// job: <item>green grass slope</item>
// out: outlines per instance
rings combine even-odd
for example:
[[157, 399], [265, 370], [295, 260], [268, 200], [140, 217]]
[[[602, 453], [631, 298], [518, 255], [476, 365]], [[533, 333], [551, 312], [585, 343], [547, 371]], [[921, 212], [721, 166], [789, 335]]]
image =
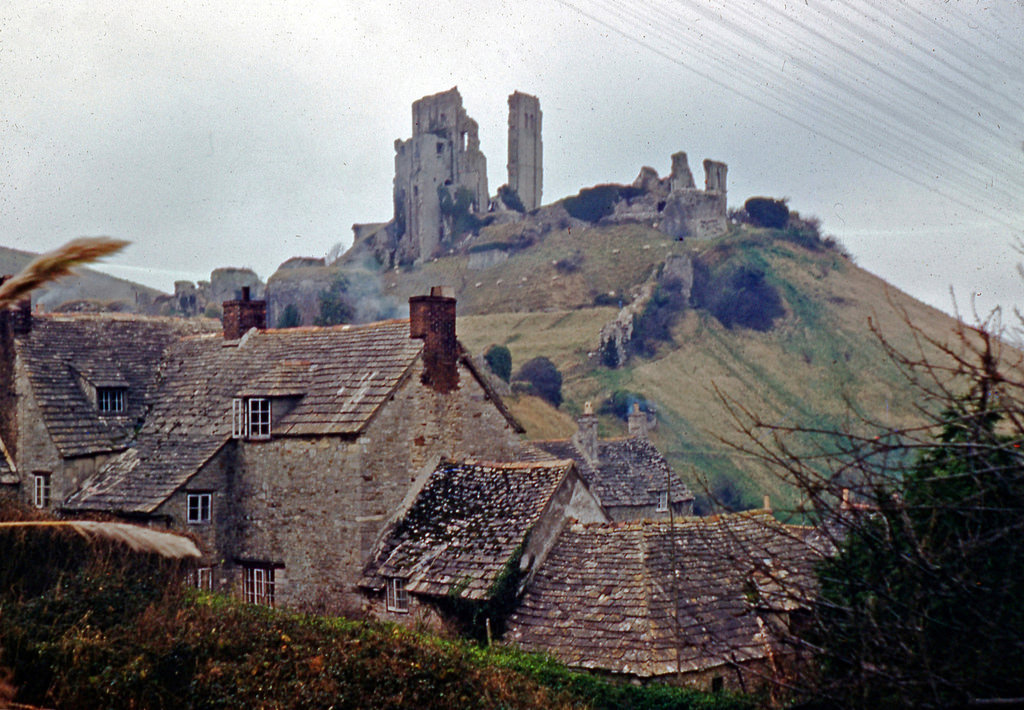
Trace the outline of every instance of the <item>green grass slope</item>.
[[[549, 357], [564, 374], [564, 412], [576, 415], [588, 399], [597, 405], [618, 390], [634, 391], [657, 406], [658, 426], [651, 436], [695, 491], [708, 486], [752, 506], [768, 493], [779, 508], [796, 504], [794, 494], [754, 460], [724, 442], [742, 440], [725, 401], [731, 400], [773, 423], [816, 426], [857, 425], [858, 412], [891, 425], [907, 425], [918, 421], [908, 383], [886, 356], [872, 326], [901, 351], [913, 352], [917, 345], [907, 320], [938, 341], [950, 339], [956, 321], [917, 301], [860, 268], [836, 250], [812, 244], [810, 249], [789, 239], [787, 233], [741, 228], [720, 239], [707, 242], [672, 242], [653, 229], [632, 225], [554, 233], [543, 242], [484, 273], [468, 273], [464, 257], [437, 260], [416, 274], [423, 283], [452, 283], [459, 299], [461, 340], [476, 353], [493, 343], [506, 345], [512, 353], [513, 369], [538, 354]], [[632, 356], [621, 369], [606, 368], [595, 355], [601, 327], [615, 316], [617, 308], [591, 306], [599, 293], [626, 293], [655, 273], [667, 254], [688, 252], [712, 268], [745, 266], [759, 271], [781, 297], [786, 312], [766, 333], [740, 327], [726, 328], [709, 311], [692, 307], [679, 313], [672, 329], [672, 341], [661, 343], [651, 357]], [[551, 262], [575, 251], [581, 268], [565, 278]], [[624, 423], [608, 415], [600, 420], [603, 436], [624, 435]], [[535, 426], [529, 433], [532, 438], [564, 437], [564, 424], [557, 431]]]

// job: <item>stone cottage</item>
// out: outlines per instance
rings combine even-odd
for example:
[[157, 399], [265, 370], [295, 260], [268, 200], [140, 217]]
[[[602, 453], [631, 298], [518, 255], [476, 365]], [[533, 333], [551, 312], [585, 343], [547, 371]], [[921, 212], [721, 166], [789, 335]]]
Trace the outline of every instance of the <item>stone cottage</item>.
[[368, 593], [373, 611], [381, 617], [404, 621], [405, 614], [420, 620], [463, 615], [470, 607], [496, 624], [501, 622], [505, 605], [513, 605], [533, 572], [542, 564], [559, 534], [570, 521], [603, 522], [609, 519], [577, 473], [574, 461], [502, 462], [463, 462], [443, 460], [394, 523], [389, 525], [370, 560], [360, 584]]
[[[42, 466], [32, 454], [66, 430], [76, 433], [65, 457], [72, 463], [49, 462], [48, 506], [77, 514], [106, 513], [190, 531], [201, 540], [205, 558], [198, 576], [206, 585], [241, 589], [250, 601], [308, 606], [320, 601], [359, 601], [354, 587], [380, 533], [419, 476], [432, 471], [441, 457], [515, 459], [520, 451], [519, 427], [455, 337], [455, 300], [436, 292], [410, 300], [411, 319], [358, 326], [264, 330], [265, 303], [244, 298], [224, 303], [224, 332], [177, 333], [172, 321], [30, 317], [28, 334], [11, 334], [24, 387], [16, 401], [28, 408], [11, 440], [18, 444], [8, 466], [24, 476]], [[73, 349], [44, 371], [48, 359], [33, 346], [50, 336], [53, 353]], [[139, 354], [137, 373], [115, 357], [116, 351]], [[108, 340], [106, 334], [129, 322], [124, 341]], [[86, 328], [94, 337], [65, 340], [65, 335]], [[106, 421], [107, 408], [120, 409], [116, 428]], [[101, 368], [92, 361], [120, 363], [117, 373]], [[62, 381], [59, 396], [46, 394], [54, 379]], [[90, 401], [84, 380], [92, 381], [97, 399]], [[20, 481], [23, 497], [33, 481]], [[39, 414], [51, 402], [54, 415]]]
[[653, 680], [702, 686], [710, 690], [729, 689], [748, 691], [785, 677], [799, 657], [800, 645], [790, 631], [812, 594], [811, 552], [801, 531], [778, 523], [767, 510], [728, 515], [622, 523], [572, 524], [566, 528], [527, 585], [523, 597], [509, 621], [508, 638], [528, 650], [549, 652], [570, 665], [628, 677], [640, 681]]
[[571, 459], [576, 462], [579, 474], [612, 520], [621, 521], [693, 515], [694, 496], [687, 486], [671, 468], [666, 459], [647, 437], [647, 415], [636, 407], [629, 417], [629, 438], [603, 440], [598, 438], [598, 421], [588, 401], [583, 414], [577, 420], [578, 431], [568, 440], [533, 441], [532, 445], [551, 457]]

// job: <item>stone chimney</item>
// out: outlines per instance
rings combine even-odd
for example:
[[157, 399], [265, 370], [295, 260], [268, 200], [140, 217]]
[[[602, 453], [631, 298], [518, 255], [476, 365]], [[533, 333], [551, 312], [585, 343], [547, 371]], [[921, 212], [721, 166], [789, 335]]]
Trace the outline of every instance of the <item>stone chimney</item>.
[[241, 299], [223, 302], [223, 313], [222, 318], [224, 338], [230, 340], [235, 340], [240, 338], [252, 328], [266, 329], [266, 318], [267, 304], [265, 300], [251, 300], [250, 287], [244, 285], [241, 289]]
[[584, 406], [584, 413], [577, 419], [578, 429], [572, 438], [572, 442], [583, 454], [588, 461], [595, 463], [598, 459], [598, 424], [597, 417], [593, 411], [592, 403], [588, 400]]
[[429, 296], [414, 296], [409, 299], [410, 315], [410, 338], [424, 339], [424, 370], [421, 382], [440, 393], [447, 393], [456, 389], [459, 383], [458, 362], [458, 344], [456, 336], [456, 299], [452, 297], [448, 288], [434, 285]]
[[646, 438], [648, 433], [647, 420], [647, 413], [642, 411], [638, 402], [634, 402], [631, 410], [628, 416], [628, 433], [630, 437]]

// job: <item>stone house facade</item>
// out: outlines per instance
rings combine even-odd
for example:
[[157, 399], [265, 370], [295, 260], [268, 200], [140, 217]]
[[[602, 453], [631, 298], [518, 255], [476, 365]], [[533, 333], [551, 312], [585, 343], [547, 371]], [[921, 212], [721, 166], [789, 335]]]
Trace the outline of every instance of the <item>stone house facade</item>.
[[[521, 450], [520, 428], [455, 338], [455, 301], [439, 293], [410, 300], [411, 319], [356, 326], [264, 330], [265, 303], [246, 299], [225, 302], [224, 332], [203, 332], [189, 320], [29, 317], [34, 335], [11, 336], [21, 369], [16, 442], [8, 468], [21, 474], [41, 467], [39, 451], [50, 451], [50, 507], [74, 514], [110, 514], [188, 531], [202, 541], [204, 583], [241, 590], [250, 601], [308, 606], [327, 600], [335, 604], [360, 603], [354, 586], [384, 526], [405, 499], [412, 484], [443, 457], [515, 459]], [[47, 416], [45, 388], [30, 378], [33, 360], [47, 361], [35, 347], [51, 336], [60, 340], [53, 351], [72, 350], [55, 367], [65, 373], [61, 391], [77, 387], [73, 372], [87, 370], [102, 388], [115, 382], [112, 374], [86, 363], [111, 361], [117, 349], [132, 353], [138, 372], [121, 365], [116, 383], [124, 392], [126, 411], [111, 432], [96, 430], [110, 442], [82, 449], [86, 434], [75, 434], [79, 447], [57, 457], [48, 441], [59, 437], [63, 421], [105, 421], [85, 397], [55, 401], [64, 414]], [[20, 496], [28, 497], [32, 481], [19, 479]], [[125, 333], [123, 342], [107, 339], [119, 326]], [[65, 339], [82, 329], [93, 336]]]

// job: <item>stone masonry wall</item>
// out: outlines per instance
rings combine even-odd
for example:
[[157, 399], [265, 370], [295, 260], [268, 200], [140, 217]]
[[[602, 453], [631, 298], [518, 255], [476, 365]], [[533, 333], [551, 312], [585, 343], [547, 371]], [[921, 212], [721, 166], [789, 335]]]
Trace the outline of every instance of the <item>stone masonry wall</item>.
[[277, 600], [282, 605], [359, 604], [355, 588], [365, 560], [386, 523], [396, 512], [420, 474], [443, 456], [500, 459], [512, 457], [520, 446], [516, 433], [487, 398], [485, 392], [469, 371], [461, 369], [459, 390], [442, 395], [420, 384], [421, 366], [417, 367], [359, 437], [279, 437], [266, 442], [239, 442], [230, 504], [236, 510], [224, 520], [238, 527], [237, 543], [221, 538], [235, 547], [225, 553], [229, 557], [284, 564], [275, 574]]
[[517, 91], [509, 96], [508, 139], [508, 185], [515, 190], [527, 211], [532, 211], [541, 205], [543, 168], [542, 159], [542, 116], [538, 98]]

